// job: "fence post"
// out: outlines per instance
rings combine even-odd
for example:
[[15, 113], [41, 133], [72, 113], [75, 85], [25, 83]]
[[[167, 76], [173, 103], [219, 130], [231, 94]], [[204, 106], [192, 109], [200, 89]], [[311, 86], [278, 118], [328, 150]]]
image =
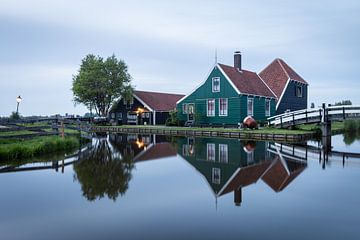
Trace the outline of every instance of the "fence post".
[[294, 113], [292, 113], [293, 121], [293, 125], [295, 125], [295, 120]]
[[343, 105], [343, 118], [345, 121], [345, 107]]
[[283, 128], [283, 125], [282, 116], [280, 116], [281, 128]]

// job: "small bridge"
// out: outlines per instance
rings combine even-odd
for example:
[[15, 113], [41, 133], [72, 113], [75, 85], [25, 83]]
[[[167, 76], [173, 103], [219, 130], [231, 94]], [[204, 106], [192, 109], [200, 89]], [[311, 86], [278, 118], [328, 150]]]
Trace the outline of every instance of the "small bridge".
[[300, 162], [306, 162], [309, 160], [317, 160], [321, 163], [323, 168], [325, 169], [326, 164], [340, 164], [344, 167], [348, 165], [360, 167], [360, 153], [345, 152], [335, 151], [325, 151], [324, 148], [308, 145], [292, 145], [284, 143], [268, 143], [267, 150], [269, 152], [277, 155], [280, 154], [288, 159]]
[[273, 126], [279, 128], [285, 128], [294, 126], [298, 125], [316, 123], [325, 123], [329, 124], [333, 121], [342, 121], [346, 119], [360, 119], [360, 106], [354, 106], [350, 105], [346, 106], [333, 106], [327, 107], [323, 104], [322, 108], [310, 109], [305, 109], [286, 113], [278, 115], [268, 118], [268, 122], [270, 126]]

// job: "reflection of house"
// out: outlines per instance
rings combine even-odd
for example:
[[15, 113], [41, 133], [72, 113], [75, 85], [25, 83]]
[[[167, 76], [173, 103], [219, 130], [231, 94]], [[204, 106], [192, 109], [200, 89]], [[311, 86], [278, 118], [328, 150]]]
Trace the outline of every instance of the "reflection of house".
[[286, 188], [291, 182], [293, 180], [306, 168], [306, 164], [302, 162], [298, 162], [287, 160], [281, 159], [281, 157], [277, 156], [274, 160], [273, 162], [262, 178], [262, 180], [274, 190], [274, 191], [279, 192]]
[[267, 151], [268, 142], [246, 142], [242, 143], [234, 139], [192, 138], [184, 139], [180, 138], [178, 141], [178, 153], [198, 171], [203, 175], [217, 198], [230, 192], [234, 192], [234, 200], [237, 206], [241, 204], [241, 189], [256, 182], [260, 179], [262, 179], [277, 192], [282, 190], [295, 178], [301, 173], [306, 166], [304, 162], [300, 163], [289, 160], [279, 160], [279, 157]]
[[172, 156], [176, 156], [177, 152], [175, 148], [168, 141], [167, 136], [148, 134], [112, 134], [108, 136], [113, 147], [121, 154], [125, 157], [131, 157], [135, 163], [136, 162], [159, 159]]
[[163, 158], [176, 156], [177, 154], [176, 148], [169, 143], [167, 142], [164, 142], [160, 143], [156, 143], [152, 144], [146, 149], [137, 156], [134, 158], [134, 162], [140, 162], [144, 161], [160, 159]]
[[112, 108], [109, 115], [111, 121], [115, 122], [118, 124], [165, 124], [166, 119], [169, 117], [169, 111], [176, 109], [176, 102], [184, 95], [153, 92], [139, 91], [134, 91], [133, 98], [129, 101], [122, 99], [117, 102]]

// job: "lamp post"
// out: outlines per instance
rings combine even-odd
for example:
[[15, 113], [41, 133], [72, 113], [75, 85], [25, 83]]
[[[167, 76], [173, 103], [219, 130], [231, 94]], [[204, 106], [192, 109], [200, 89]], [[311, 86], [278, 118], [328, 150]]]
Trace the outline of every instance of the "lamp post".
[[18, 117], [18, 111], [19, 105], [22, 100], [21, 96], [19, 95], [16, 99], [17, 105], [16, 114]]

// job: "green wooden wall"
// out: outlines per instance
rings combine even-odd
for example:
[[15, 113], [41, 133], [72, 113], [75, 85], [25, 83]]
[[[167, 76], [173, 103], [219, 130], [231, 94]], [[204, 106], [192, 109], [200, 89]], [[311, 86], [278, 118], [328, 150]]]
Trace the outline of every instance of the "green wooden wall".
[[[253, 162], [248, 162], [248, 154], [242, 149], [248, 142], [241, 142], [236, 139], [207, 138], [193, 138], [194, 145], [192, 150], [194, 150], [192, 155], [184, 154], [184, 148], [189, 142], [187, 138], [177, 138], [178, 154], [180, 155], [205, 177], [215, 193], [218, 193], [224, 185], [236, 171], [239, 168], [255, 165], [271, 159], [266, 156], [266, 150], [267, 142], [256, 142], [253, 158]], [[226, 163], [219, 161], [219, 144], [226, 144], [228, 147], [228, 162]], [[207, 161], [207, 144], [210, 143], [215, 144], [215, 161]], [[212, 168], [219, 168], [221, 171], [221, 178], [220, 183], [212, 183]]]
[[[247, 115], [247, 95], [239, 95], [234, 89], [229, 82], [217, 67], [214, 67], [206, 81], [192, 93], [180, 102], [177, 104], [178, 118], [184, 121], [188, 120], [187, 114], [183, 113], [182, 106], [185, 104], [193, 103], [195, 106], [195, 122], [197, 125], [202, 124], [224, 124], [235, 125], [243, 120]], [[265, 113], [265, 97], [254, 97], [254, 118], [259, 121], [263, 121], [266, 120]], [[219, 116], [219, 98], [228, 98], [228, 116]], [[207, 101], [209, 99], [215, 99], [215, 116], [208, 117], [206, 113]], [[220, 77], [220, 92], [212, 92], [212, 77]], [[275, 114], [276, 105], [274, 98], [271, 101], [271, 116]]]

